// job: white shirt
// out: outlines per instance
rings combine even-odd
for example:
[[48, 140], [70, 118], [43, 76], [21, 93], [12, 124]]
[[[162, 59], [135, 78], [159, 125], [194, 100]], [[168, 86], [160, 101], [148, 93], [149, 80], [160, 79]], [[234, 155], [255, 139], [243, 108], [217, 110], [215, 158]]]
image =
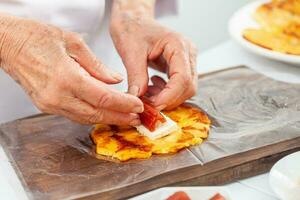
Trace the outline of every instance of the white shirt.
[[103, 18], [105, 5], [105, 0], [90, 0], [86, 1], [82, 0], [0, 0], [0, 10], [16, 16], [24, 17], [34, 19], [57, 26], [72, 31], [84, 34], [91, 33], [97, 29], [100, 25]]
[[[117, 54], [108, 31], [108, 18], [111, 4], [111, 0], [27, 0], [0, 0], [0, 12], [5, 12], [17, 16], [35, 19], [58, 26], [64, 29], [80, 33], [101, 61], [114, 70], [118, 71], [125, 75], [126, 73], [125, 69], [122, 64], [121, 60]], [[4, 72], [0, 69], [0, 123], [31, 115], [39, 112], [32, 103], [30, 99], [20, 87]], [[163, 13], [172, 14], [176, 11], [176, 0], [159, 0], [157, 3], [157, 8], [156, 10], [159, 15]], [[119, 89], [124, 90], [126, 87], [126, 79], [123, 83], [116, 86]]]

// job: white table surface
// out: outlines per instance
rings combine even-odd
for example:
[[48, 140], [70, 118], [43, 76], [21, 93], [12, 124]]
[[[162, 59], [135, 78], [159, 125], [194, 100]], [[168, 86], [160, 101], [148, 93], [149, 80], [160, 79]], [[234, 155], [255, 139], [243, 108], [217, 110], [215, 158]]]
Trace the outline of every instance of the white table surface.
[[[232, 66], [235, 66], [244, 64], [266, 75], [278, 80], [292, 82], [296, 82], [300, 83], [300, 67], [298, 67], [265, 59], [254, 55], [245, 51], [230, 41], [227, 41], [207, 51], [200, 53], [198, 59], [199, 73], [202, 73]], [[235, 182], [231, 184], [225, 185], [230, 191], [234, 200], [274, 200], [278, 199], [272, 191], [268, 182], [268, 173], [261, 175]], [[0, 195], [1, 199], [12, 200], [27, 199], [27, 198], [23, 189], [1, 146], [0, 148]]]

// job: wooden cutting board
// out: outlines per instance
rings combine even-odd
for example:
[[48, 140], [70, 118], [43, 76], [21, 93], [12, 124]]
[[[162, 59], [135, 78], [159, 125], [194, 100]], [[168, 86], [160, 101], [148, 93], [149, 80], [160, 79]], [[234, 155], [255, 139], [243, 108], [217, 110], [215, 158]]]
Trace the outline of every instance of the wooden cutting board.
[[[264, 136], [272, 133], [276, 136], [282, 134], [283, 141], [276, 142], [262, 137], [244, 144], [232, 149], [224, 144], [218, 143], [220, 147], [230, 149], [224, 153], [217, 147], [212, 157], [207, 158], [205, 148], [195, 147], [182, 151], [175, 155], [155, 156], [148, 160], [134, 160], [123, 163], [113, 162], [105, 160], [97, 159], [93, 153], [93, 145], [88, 137], [91, 127], [77, 124], [61, 117], [48, 115], [38, 115], [1, 125], [0, 132], [0, 140], [30, 199], [73, 199], [77, 198], [88, 199], [123, 199], [161, 187], [173, 185], [219, 185], [262, 173], [268, 171], [277, 160], [288, 154], [300, 150], [300, 121], [292, 121], [285, 129], [275, 128], [266, 128]], [[238, 121], [256, 120], [263, 125], [263, 121], [271, 113], [292, 108], [299, 109], [297, 97], [300, 91], [300, 86], [277, 82], [266, 78], [245, 67], [238, 67], [201, 76], [199, 80], [200, 92], [193, 102], [206, 110], [213, 120], [213, 124], [211, 136], [216, 136], [225, 130], [230, 131], [237, 128]], [[256, 114], [255, 119], [244, 113], [249, 103], [256, 102], [249, 107], [263, 106], [259, 110], [249, 109]], [[269, 86], [262, 90], [262, 95], [258, 100], [255, 91], [258, 87], [257, 83], [260, 87]], [[226, 112], [232, 110], [238, 117], [225, 119]], [[217, 90], [226, 90], [219, 85], [228, 85], [225, 95], [219, 95]], [[218, 146], [211, 137], [203, 146], [213, 145]], [[253, 98], [249, 94], [255, 96], [254, 100], [247, 100]], [[236, 107], [242, 106], [241, 111]], [[244, 115], [238, 115], [240, 111]], [[232, 143], [236, 142], [232, 137]], [[266, 141], [265, 145], [260, 141]], [[217, 117], [222, 115], [222, 119]], [[231, 129], [223, 128], [227, 126]], [[254, 132], [258, 130], [248, 130]]]

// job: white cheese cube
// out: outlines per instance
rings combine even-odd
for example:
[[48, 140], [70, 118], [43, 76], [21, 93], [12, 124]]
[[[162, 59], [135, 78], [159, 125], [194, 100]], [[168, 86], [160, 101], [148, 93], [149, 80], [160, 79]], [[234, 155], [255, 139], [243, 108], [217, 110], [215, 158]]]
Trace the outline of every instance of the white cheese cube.
[[146, 128], [146, 127], [142, 125], [136, 126], [138, 132], [143, 135], [148, 137], [149, 139], [154, 140], [165, 136], [177, 130], [178, 130], [178, 128], [177, 123], [173, 121], [173, 120], [166, 116], [162, 114], [166, 120], [166, 122], [159, 124], [155, 131], [152, 132]]

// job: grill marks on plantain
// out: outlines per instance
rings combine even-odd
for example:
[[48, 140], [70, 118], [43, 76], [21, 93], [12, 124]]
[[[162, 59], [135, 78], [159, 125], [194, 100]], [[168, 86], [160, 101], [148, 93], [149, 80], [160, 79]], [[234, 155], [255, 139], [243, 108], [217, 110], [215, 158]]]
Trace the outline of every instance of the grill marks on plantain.
[[90, 137], [96, 145], [96, 153], [102, 155], [111, 157], [123, 161], [131, 159], [145, 159], [149, 158], [154, 154], [164, 154], [175, 153], [184, 148], [194, 145], [202, 143], [205, 138], [207, 138], [210, 126], [210, 121], [206, 114], [199, 109], [188, 104], [184, 104], [173, 110], [164, 112], [165, 116], [166, 115], [176, 122], [177, 122], [180, 129], [171, 133], [170, 135], [155, 140], [151, 140], [147, 137], [140, 135], [135, 128], [124, 126], [110, 126], [97, 124]]

